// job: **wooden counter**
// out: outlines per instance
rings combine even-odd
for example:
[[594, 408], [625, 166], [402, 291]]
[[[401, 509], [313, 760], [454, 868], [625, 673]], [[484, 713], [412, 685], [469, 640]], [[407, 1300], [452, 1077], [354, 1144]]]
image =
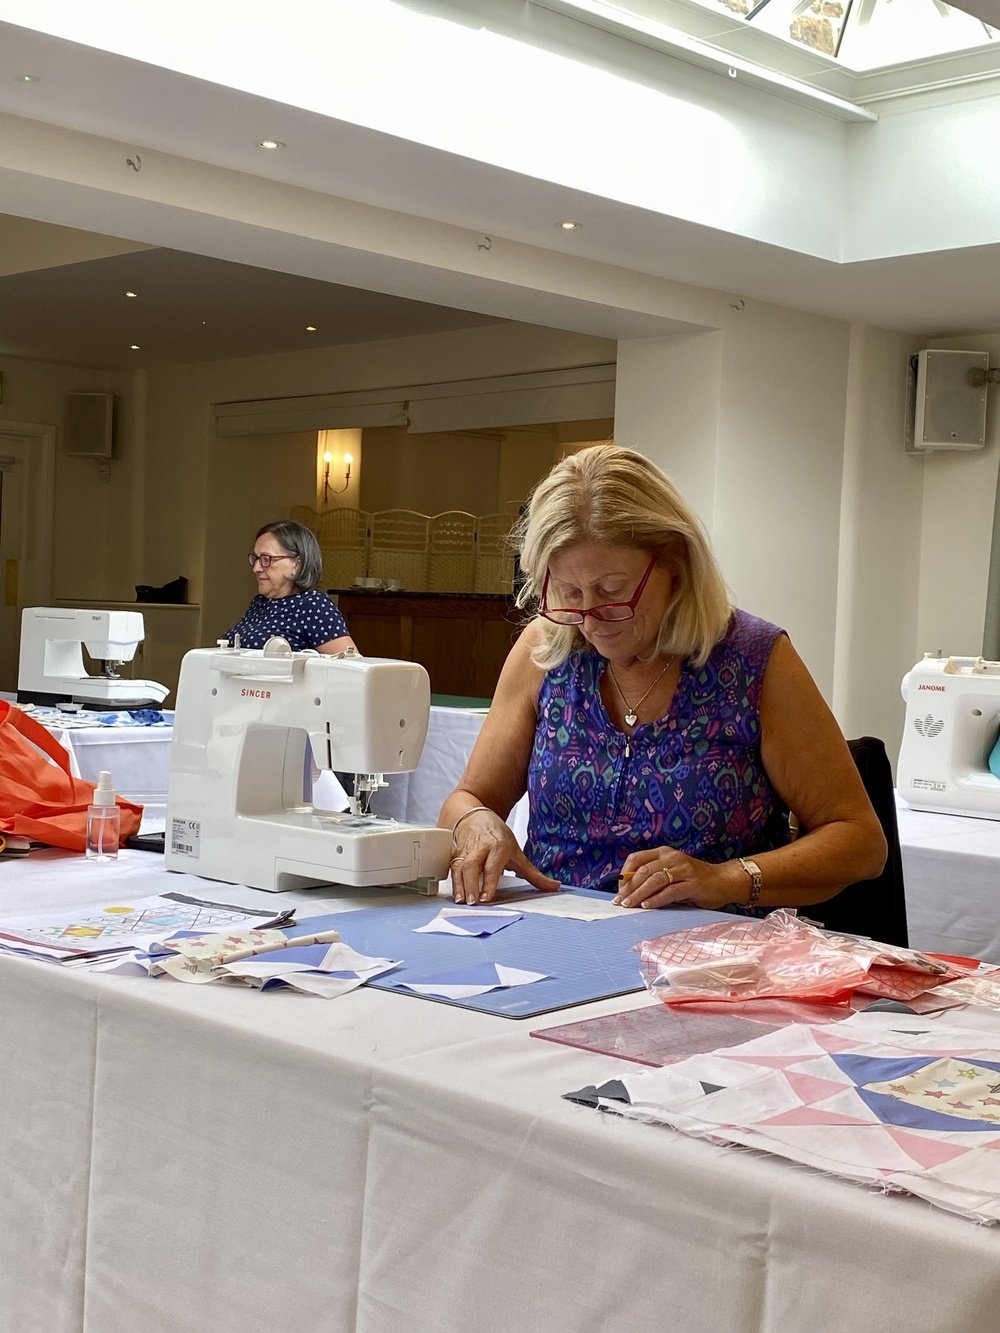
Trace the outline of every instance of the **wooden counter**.
[[433, 694], [491, 697], [502, 665], [521, 628], [523, 616], [509, 596], [483, 594], [417, 593], [330, 589], [330, 594], [340, 606], [351, 634], [363, 654], [420, 662], [428, 671]]

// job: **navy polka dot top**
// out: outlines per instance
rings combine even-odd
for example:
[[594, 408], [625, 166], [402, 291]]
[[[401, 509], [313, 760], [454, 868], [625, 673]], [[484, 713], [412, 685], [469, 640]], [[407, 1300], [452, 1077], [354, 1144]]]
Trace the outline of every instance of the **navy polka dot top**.
[[223, 635], [232, 644], [235, 635], [239, 634], [241, 648], [262, 649], [269, 638], [279, 635], [287, 639], [293, 650], [314, 649], [332, 640], [347, 636], [349, 632], [340, 610], [326, 594], [314, 589], [273, 599], [260, 595], [254, 597], [242, 619]]

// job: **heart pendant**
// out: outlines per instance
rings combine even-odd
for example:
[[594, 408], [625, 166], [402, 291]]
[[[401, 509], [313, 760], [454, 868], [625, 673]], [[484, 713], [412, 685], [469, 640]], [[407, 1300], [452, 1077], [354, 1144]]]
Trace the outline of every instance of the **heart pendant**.
[[632, 727], [636, 724], [637, 716], [634, 712], [628, 712], [625, 716], [625, 721], [628, 726]]

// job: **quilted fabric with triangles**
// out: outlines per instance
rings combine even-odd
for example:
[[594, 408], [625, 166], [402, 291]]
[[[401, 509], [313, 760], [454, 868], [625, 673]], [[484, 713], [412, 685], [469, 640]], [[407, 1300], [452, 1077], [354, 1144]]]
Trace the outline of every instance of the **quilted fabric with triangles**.
[[668, 1124], [689, 1134], [766, 1151], [833, 1174], [917, 1195], [939, 1206], [984, 1221], [1000, 1221], [1000, 1024], [996, 1034], [960, 1028], [961, 1015], [932, 1019], [889, 1013], [859, 1013], [842, 1022], [823, 1025], [794, 1024], [749, 1042], [658, 1069], [625, 1074], [620, 1078], [629, 1102], [597, 1096], [597, 1104], [626, 1116]]

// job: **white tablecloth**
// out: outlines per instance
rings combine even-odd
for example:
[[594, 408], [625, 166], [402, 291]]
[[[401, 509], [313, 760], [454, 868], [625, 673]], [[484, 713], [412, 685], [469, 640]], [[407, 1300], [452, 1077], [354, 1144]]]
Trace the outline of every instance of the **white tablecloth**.
[[173, 728], [169, 726], [124, 728], [114, 728], [99, 725], [89, 728], [60, 728], [54, 725], [47, 728], [71, 754], [71, 770], [76, 775], [96, 783], [102, 770], [110, 771], [116, 792], [141, 804], [162, 804], [166, 800]]
[[1000, 821], [913, 810], [897, 798], [897, 815], [902, 856], [910, 943], [913, 947], [970, 956], [1000, 964]]
[[[617, 1061], [530, 1038], [530, 1028], [628, 1007], [619, 999], [524, 1023], [368, 989], [335, 1001], [70, 972], [51, 965], [0, 957], [0, 1139], [0, 1328], [15, 1333], [576, 1333], [639, 1333], [667, 1327], [689, 1333], [846, 1333], [872, 1326], [889, 1333], [962, 1333], [994, 1326], [1000, 1301], [998, 1234], [905, 1197], [891, 1198], [778, 1161], [572, 1106], [560, 1093], [614, 1076]], [[133, 897], [170, 887], [221, 900], [275, 904], [294, 898], [329, 911], [322, 895], [267, 895], [170, 874], [149, 854], [127, 852], [110, 867], [55, 853], [0, 865], [0, 911]], [[350, 902], [396, 901], [374, 891]]]

